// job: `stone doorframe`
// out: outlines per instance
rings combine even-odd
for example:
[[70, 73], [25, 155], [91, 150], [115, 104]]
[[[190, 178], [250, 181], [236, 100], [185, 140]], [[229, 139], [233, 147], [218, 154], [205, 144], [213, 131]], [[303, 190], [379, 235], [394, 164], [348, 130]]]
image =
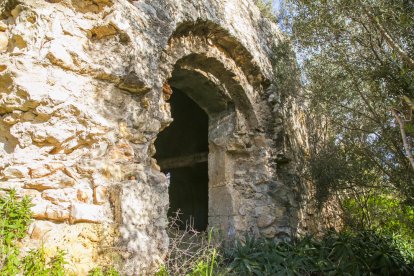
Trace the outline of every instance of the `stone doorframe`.
[[[254, 222], [247, 214], [253, 212], [257, 203], [245, 200], [256, 193], [247, 187], [241, 187], [243, 183], [243, 178], [256, 182], [265, 182], [271, 177], [270, 172], [266, 170], [266, 162], [258, 162], [257, 157], [261, 156], [266, 145], [264, 135], [260, 130], [261, 120], [256, 109], [260, 106], [258, 96], [262, 91], [265, 84], [259, 70], [252, 62], [252, 58], [246, 49], [225, 31], [217, 25], [210, 22], [199, 21], [195, 23], [182, 23], [171, 37], [161, 57], [161, 70], [165, 77], [164, 82], [183, 91], [199, 105], [209, 115], [209, 154], [208, 158], [209, 178], [209, 226], [220, 230], [225, 239], [232, 239], [238, 234], [248, 231], [259, 232]], [[166, 97], [160, 97], [160, 104], [169, 107], [166, 103]], [[248, 168], [261, 167], [248, 175]], [[263, 205], [270, 204], [271, 200], [264, 200]]]

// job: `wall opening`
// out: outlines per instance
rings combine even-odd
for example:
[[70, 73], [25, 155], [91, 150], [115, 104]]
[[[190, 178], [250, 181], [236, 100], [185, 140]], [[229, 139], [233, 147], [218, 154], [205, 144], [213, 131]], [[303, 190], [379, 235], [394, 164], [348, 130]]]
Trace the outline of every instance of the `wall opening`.
[[206, 230], [208, 223], [208, 129], [209, 120], [205, 111], [182, 91], [173, 87], [173, 93], [169, 101], [171, 106], [171, 114], [174, 120], [171, 125], [159, 134], [155, 142], [156, 150], [155, 158], [157, 159], [162, 171], [170, 178], [169, 194], [170, 206], [168, 213], [168, 217], [175, 217], [176, 212], [179, 212], [180, 228], [184, 229], [189, 225], [198, 231], [202, 231]]

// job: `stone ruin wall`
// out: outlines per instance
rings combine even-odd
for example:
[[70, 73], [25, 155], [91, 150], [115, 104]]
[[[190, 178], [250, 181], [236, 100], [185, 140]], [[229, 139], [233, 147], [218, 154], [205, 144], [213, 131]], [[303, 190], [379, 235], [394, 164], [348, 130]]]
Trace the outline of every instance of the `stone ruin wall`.
[[262, 17], [252, 0], [168, 0], [163, 1], [89, 0], [12, 0], [1, 3], [2, 15], [0, 23], [0, 192], [15, 188], [19, 195], [32, 196], [34, 221], [23, 244], [25, 249], [44, 245], [52, 255], [59, 247], [67, 250], [69, 263], [80, 275], [102, 263], [122, 263], [129, 273], [148, 273], [162, 261], [168, 246], [167, 226], [168, 182], [154, 158], [155, 151], [154, 142], [158, 134], [171, 123], [168, 82], [174, 71], [188, 78], [188, 83], [177, 81], [176, 85], [196, 90], [196, 83], [201, 81], [219, 96], [228, 108], [214, 112], [215, 105], [201, 99], [199, 105], [212, 110], [209, 137], [210, 152], [209, 159], [209, 226], [220, 230], [225, 239], [233, 239], [247, 232], [266, 237], [284, 239], [311, 228], [313, 222], [301, 199], [307, 191], [300, 180], [301, 164], [299, 160], [307, 148], [304, 114], [297, 102], [285, 103], [278, 101], [280, 92], [275, 89], [271, 58], [273, 48], [282, 38], [276, 26]]

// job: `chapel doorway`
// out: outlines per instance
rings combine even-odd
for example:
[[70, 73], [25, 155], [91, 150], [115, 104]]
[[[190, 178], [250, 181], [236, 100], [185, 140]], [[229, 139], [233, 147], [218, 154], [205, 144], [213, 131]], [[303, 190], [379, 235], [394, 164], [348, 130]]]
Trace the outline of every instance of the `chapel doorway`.
[[155, 141], [156, 153], [155, 157], [162, 170], [169, 178], [170, 183], [169, 188], [169, 195], [170, 205], [168, 213], [168, 217], [175, 217], [178, 213], [180, 229], [184, 230], [189, 226], [195, 230], [200, 231], [206, 231], [208, 224], [208, 185], [209, 181], [208, 172], [208, 134], [209, 118], [205, 111], [195, 102], [182, 91], [173, 87], [173, 92], [169, 101], [171, 108], [171, 114], [174, 121], [164, 130], [159, 134], [157, 140]]

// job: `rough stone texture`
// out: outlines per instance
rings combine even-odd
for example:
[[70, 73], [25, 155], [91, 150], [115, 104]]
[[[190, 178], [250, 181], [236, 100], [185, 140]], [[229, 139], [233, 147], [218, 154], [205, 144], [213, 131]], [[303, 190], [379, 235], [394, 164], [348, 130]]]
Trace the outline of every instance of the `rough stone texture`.
[[209, 226], [219, 230], [225, 240], [240, 237], [246, 232], [271, 238], [285, 239], [312, 228], [312, 217], [308, 207], [309, 187], [300, 180], [304, 155], [308, 147], [303, 108], [293, 97], [280, 100], [282, 91], [275, 90], [272, 50], [282, 39], [276, 26], [262, 17], [252, 0], [172, 0], [154, 1], [98, 0], [26, 1], [8, 0], [1, 2], [0, 44], [0, 190], [16, 189], [20, 195], [30, 195], [35, 205], [32, 209], [35, 220], [25, 247], [38, 246], [41, 239], [50, 248], [64, 247], [68, 252], [70, 264], [80, 276], [100, 263], [108, 264], [112, 258], [120, 260], [116, 265], [128, 275], [149, 275], [162, 261], [168, 246], [167, 232], [168, 180], [152, 157], [155, 153], [154, 142], [159, 132], [171, 123], [169, 100], [172, 91], [166, 83], [186, 91], [209, 115]]

